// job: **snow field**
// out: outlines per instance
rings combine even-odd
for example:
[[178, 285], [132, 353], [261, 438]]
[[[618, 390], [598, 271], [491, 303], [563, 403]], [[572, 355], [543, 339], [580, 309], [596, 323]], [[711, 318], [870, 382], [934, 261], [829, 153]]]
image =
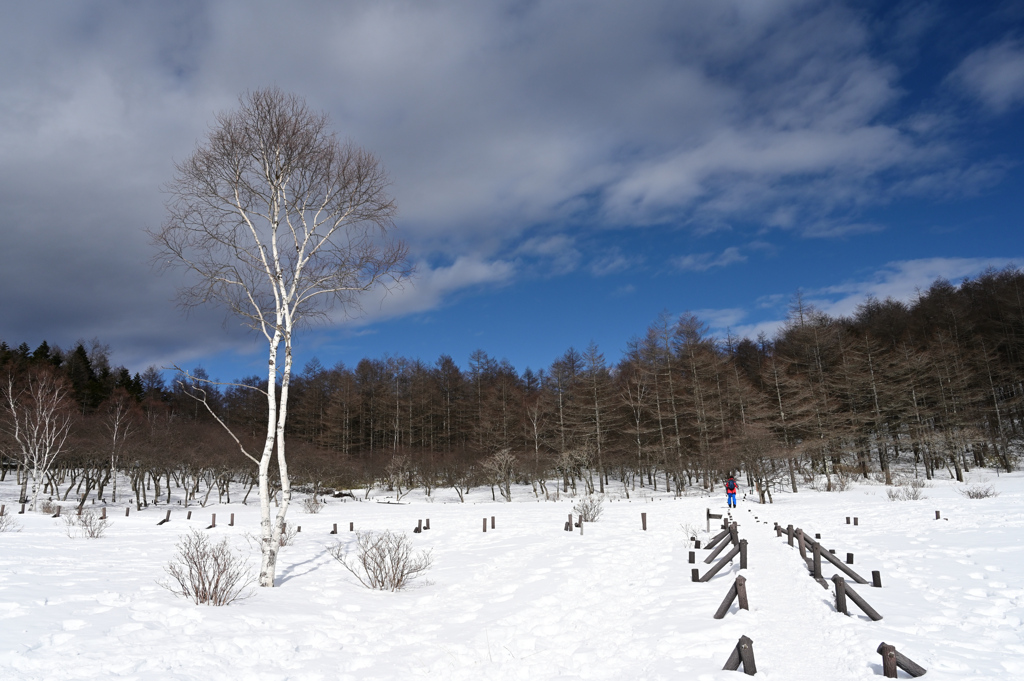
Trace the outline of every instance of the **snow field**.
[[[239, 551], [253, 552], [243, 534], [256, 531], [259, 509], [238, 505], [195, 508], [190, 522], [180, 506], [171, 506], [172, 522], [157, 527], [167, 507], [152, 507], [123, 518], [123, 506], [110, 511], [112, 523], [104, 539], [68, 539], [62, 523], [38, 513], [16, 516], [24, 531], [0, 534], [0, 679], [557, 679], [738, 679], [737, 673], [720, 670], [742, 634], [752, 638], [759, 679], [880, 679], [880, 658], [874, 650], [883, 639], [929, 670], [930, 679], [1010, 678], [1024, 669], [1024, 564], [1024, 474], [991, 480], [1001, 495], [993, 499], [967, 500], [956, 494], [953, 483], [936, 482], [923, 501], [889, 502], [883, 486], [864, 484], [842, 493], [777, 494], [773, 505], [759, 506], [743, 501], [732, 513], [749, 545], [748, 612], [734, 606], [722, 621], [711, 618], [739, 570], [737, 560], [707, 583], [691, 583], [684, 525], [705, 527], [705, 508], [725, 514], [724, 496], [677, 498], [652, 496], [606, 502], [601, 520], [569, 533], [562, 530], [573, 501], [536, 502], [528, 489], [516, 490], [513, 504], [491, 503], [489, 493], [476, 489], [466, 505], [409, 497], [406, 505], [331, 500], [319, 515], [290, 511], [290, 524], [303, 526], [293, 545], [282, 549], [276, 589], [259, 589], [252, 598], [223, 608], [196, 606], [158, 586], [179, 536], [192, 527], [204, 529], [214, 511], [219, 517], [211, 538], [226, 536]], [[416, 548], [433, 550], [434, 564], [426, 579], [401, 593], [367, 591], [325, 552], [334, 541], [351, 541], [350, 520], [359, 529], [405, 530]], [[854, 570], [869, 579], [873, 568], [882, 571], [883, 589], [852, 585], [885, 619], [873, 623], [850, 602], [851, 618], [834, 612], [834, 595], [810, 579], [796, 549], [774, 535], [773, 522], [801, 527], [841, 557], [855, 552]], [[5, 482], [0, 497], [11, 510], [16, 491]], [[432, 530], [413, 535], [417, 520], [430, 517]], [[498, 526], [481, 533], [481, 519], [494, 515]], [[706, 550], [697, 550], [697, 566], [704, 575]], [[641, 531], [640, 512], [647, 512], [648, 532]], [[859, 526], [845, 525], [846, 515], [860, 517]], [[236, 527], [226, 527], [230, 512], [236, 513]], [[823, 562], [826, 580], [837, 570]], [[949, 520], [933, 520], [936, 508]], [[336, 521], [339, 537], [328, 534]]]

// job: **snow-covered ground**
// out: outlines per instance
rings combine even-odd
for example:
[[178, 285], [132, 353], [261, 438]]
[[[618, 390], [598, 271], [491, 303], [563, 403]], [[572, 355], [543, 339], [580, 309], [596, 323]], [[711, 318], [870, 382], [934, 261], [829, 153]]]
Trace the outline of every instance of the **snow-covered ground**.
[[[14, 516], [22, 531], [0, 533], [0, 679], [530, 679], [737, 679], [722, 667], [741, 634], [752, 638], [759, 678], [790, 681], [880, 678], [879, 642], [886, 641], [928, 670], [927, 679], [1001, 679], [1024, 674], [1024, 474], [1003, 475], [977, 470], [970, 482], [994, 486], [1000, 496], [972, 501], [957, 494], [958, 483], [935, 480], [920, 501], [889, 501], [883, 485], [865, 483], [841, 493], [777, 494], [773, 505], [759, 506], [744, 499], [733, 514], [750, 549], [746, 576], [751, 611], [732, 610], [720, 621], [711, 617], [739, 572], [738, 559], [707, 583], [692, 583], [686, 528], [698, 528], [705, 544], [705, 511], [725, 512], [724, 496], [675, 498], [638, 491], [629, 501], [612, 494], [599, 521], [568, 533], [562, 528], [574, 501], [538, 502], [527, 488], [516, 490], [513, 503], [491, 502], [489, 490], [475, 490], [463, 505], [438, 490], [432, 503], [412, 494], [400, 505], [330, 499], [321, 514], [304, 514], [297, 503], [289, 519], [302, 528], [293, 545], [282, 549], [277, 588], [257, 590], [253, 597], [226, 607], [196, 606], [159, 586], [180, 534], [209, 525], [211, 512], [219, 515], [212, 537], [228, 537], [237, 549], [252, 553], [244, 534], [255, 532], [259, 510], [251, 505], [193, 507], [192, 521], [174, 504], [170, 523], [157, 526], [167, 507], [151, 507], [124, 518], [123, 504], [109, 510], [113, 522], [103, 539], [68, 538], [63, 523], [40, 513]], [[401, 593], [367, 591], [326, 552], [336, 540], [351, 541], [349, 521], [358, 529], [406, 530], [417, 548], [433, 550], [434, 564], [426, 580]], [[873, 623], [850, 603], [850, 618], [834, 611], [834, 596], [810, 578], [796, 550], [774, 535], [773, 524], [800, 526], [838, 554], [855, 553], [854, 569], [869, 579], [879, 569], [884, 587], [853, 586], [885, 619]], [[0, 499], [11, 513], [17, 493], [10, 479], [0, 487]], [[496, 529], [481, 532], [481, 518], [496, 516]], [[428, 519], [432, 530], [413, 535], [417, 520]], [[704, 575], [706, 550], [697, 550], [697, 564]], [[846, 525], [845, 516], [858, 516], [859, 525]], [[648, 531], [641, 530], [641, 513], [647, 513]], [[837, 571], [825, 563], [826, 579]]]

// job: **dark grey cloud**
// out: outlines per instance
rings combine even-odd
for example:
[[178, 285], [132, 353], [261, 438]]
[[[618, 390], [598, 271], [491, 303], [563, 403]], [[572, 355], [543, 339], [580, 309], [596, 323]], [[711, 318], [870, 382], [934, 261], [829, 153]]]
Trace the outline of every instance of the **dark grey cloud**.
[[[0, 339], [61, 342], [97, 335], [114, 347], [118, 361], [136, 364], [209, 355], [242, 342], [243, 332], [212, 310], [186, 321], [173, 306], [173, 278], [154, 276], [144, 230], [163, 221], [161, 185], [201, 138], [215, 111], [231, 108], [242, 90], [274, 85], [301, 95], [333, 116], [338, 131], [378, 153], [392, 173], [403, 233], [413, 244], [423, 277], [416, 284], [369, 309], [374, 319], [433, 308], [462, 287], [505, 284], [517, 275], [520, 257], [536, 257], [578, 268], [573, 232], [676, 221], [706, 232], [752, 216], [772, 228], [857, 224], [843, 213], [880, 199], [876, 177], [896, 175], [911, 192], [953, 185], [968, 169], [940, 127], [909, 124], [942, 113], [900, 110], [899, 73], [871, 47], [870, 21], [843, 4], [811, 0], [708, 2], [563, 0], [528, 2], [273, 2], [226, 1], [160, 3], [73, 2], [13, 4], [0, 27], [0, 221], [5, 244], [0, 257]], [[977, 91], [993, 108], [1018, 97], [1013, 73]], [[631, 255], [588, 267], [595, 275], [623, 269]], [[966, 71], [997, 55], [996, 47], [963, 64]], [[695, 260], [690, 269], [722, 264], [723, 255]], [[977, 166], [971, 176], [989, 182], [999, 173]], [[561, 245], [560, 260], [541, 250]]]

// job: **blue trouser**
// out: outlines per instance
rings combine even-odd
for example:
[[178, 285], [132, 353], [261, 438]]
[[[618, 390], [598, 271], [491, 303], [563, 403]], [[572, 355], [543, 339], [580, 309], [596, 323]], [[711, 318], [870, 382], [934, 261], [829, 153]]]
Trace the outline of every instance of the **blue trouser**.
[[727, 501], [729, 506], [734, 507], [736, 506], [736, 492], [727, 493]]

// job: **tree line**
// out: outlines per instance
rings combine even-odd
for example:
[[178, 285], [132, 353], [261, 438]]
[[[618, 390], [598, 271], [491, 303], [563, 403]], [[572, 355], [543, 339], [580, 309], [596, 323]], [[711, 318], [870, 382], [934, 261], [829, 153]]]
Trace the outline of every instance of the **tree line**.
[[[531, 485], [534, 494], [632, 492], [639, 486], [681, 493], [692, 486], [711, 491], [729, 472], [741, 473], [762, 503], [775, 491], [810, 482], [826, 490], [843, 489], [854, 476], [875, 476], [892, 485], [895, 466], [911, 466], [927, 479], [940, 474], [959, 480], [974, 465], [1014, 469], [1021, 437], [1022, 364], [1024, 349], [1024, 270], [992, 270], [957, 286], [939, 279], [910, 303], [869, 298], [849, 317], [830, 317], [795, 296], [785, 325], [774, 338], [715, 338], [698, 317], [662, 315], [628, 344], [617, 363], [609, 363], [596, 345], [569, 349], [544, 369], [523, 371], [478, 349], [463, 368], [446, 354], [432, 363], [393, 356], [327, 367], [314, 358], [291, 380], [288, 430], [292, 479], [310, 492], [382, 488], [398, 495], [444, 487], [464, 496], [477, 486], [510, 500], [514, 483]], [[167, 500], [170, 487], [185, 488], [196, 502], [249, 496], [256, 472], [197, 397], [205, 398], [213, 413], [253, 446], [264, 439], [267, 408], [267, 380], [253, 375], [219, 387], [206, 384], [203, 369], [181, 374], [168, 384], [155, 366], [133, 375], [123, 367], [110, 368], [108, 348], [95, 341], [66, 352], [43, 343], [37, 348], [0, 346], [0, 374], [6, 377], [2, 474], [15, 471], [27, 496], [31, 462], [11, 430], [18, 416], [15, 395], [28, 376], [53, 375], [66, 387], [63, 409], [72, 414], [67, 441], [40, 482], [45, 493], [80, 499], [83, 494], [128, 495], [139, 505]], [[131, 489], [114, 490], [118, 470]]]

